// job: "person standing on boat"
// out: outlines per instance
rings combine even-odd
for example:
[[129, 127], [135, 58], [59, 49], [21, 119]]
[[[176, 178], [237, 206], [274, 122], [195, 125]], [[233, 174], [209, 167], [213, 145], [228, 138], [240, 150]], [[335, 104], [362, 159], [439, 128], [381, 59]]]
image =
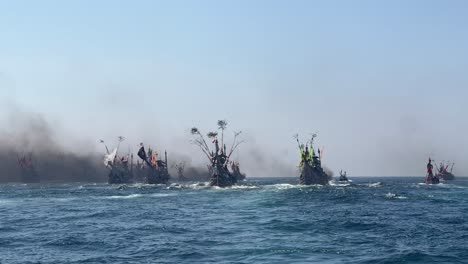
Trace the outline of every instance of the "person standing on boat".
[[431, 164], [431, 160], [430, 157], [427, 165], [427, 170], [426, 183], [432, 183], [433, 175], [433, 165]]
[[303, 159], [305, 163], [309, 163], [310, 165], [310, 154], [308, 146], [306, 146]]
[[301, 159], [299, 166], [300, 167], [302, 167], [305, 161], [304, 145], [302, 144], [300, 144], [299, 147]]

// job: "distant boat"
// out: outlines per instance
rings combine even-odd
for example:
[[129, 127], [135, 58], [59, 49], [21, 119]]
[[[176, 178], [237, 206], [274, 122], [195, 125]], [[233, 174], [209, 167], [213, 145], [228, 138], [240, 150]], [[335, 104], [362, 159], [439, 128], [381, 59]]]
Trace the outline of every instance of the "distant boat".
[[309, 148], [309, 144], [304, 145], [299, 143], [298, 136], [295, 136], [298, 144], [301, 156], [301, 161], [299, 167], [301, 171], [300, 178], [300, 184], [305, 185], [313, 185], [317, 184], [320, 185], [328, 185], [329, 183], [330, 177], [323, 169], [321, 164], [322, 152], [319, 148], [318, 151], [319, 156], [316, 155], [314, 149], [313, 145], [313, 141], [317, 134], [313, 134], [310, 143], [310, 151]]
[[198, 128], [194, 127], [191, 129], [191, 133], [195, 139], [191, 142], [200, 148], [209, 161], [209, 171], [211, 176], [209, 185], [219, 187], [228, 187], [233, 185], [246, 176], [239, 172], [238, 164], [231, 165], [232, 173], [229, 171], [228, 166], [230, 163], [230, 158], [240, 144], [241, 144], [245, 141], [236, 141], [241, 132], [234, 132], [234, 136], [231, 147], [227, 149], [224, 139], [224, 132], [227, 126], [226, 120], [218, 120], [218, 131], [220, 131], [220, 139], [218, 132], [209, 132], [207, 136], [213, 144], [212, 148], [206, 143], [208, 142]]
[[148, 152], [146, 152], [142, 142], [141, 146], [137, 154], [147, 165], [142, 170], [144, 175], [146, 174], [145, 180], [147, 184], [167, 184], [170, 178], [168, 170], [167, 161], [167, 153], [165, 150], [165, 160], [158, 159], [158, 155], [156, 151], [148, 147]]
[[108, 182], [110, 184], [127, 184], [133, 182], [133, 177], [131, 172], [132, 166], [128, 164], [128, 157], [123, 156], [119, 158], [118, 156], [118, 152], [120, 145], [124, 138], [120, 136], [118, 146], [110, 152], [108, 148], [105, 144], [103, 140], [100, 141], [105, 145], [106, 150], [106, 154], [104, 155], [104, 159], [103, 161], [105, 166], [109, 169]]
[[[437, 171], [436, 176], [439, 178], [447, 181], [448, 180], [454, 180], [455, 178], [454, 174], [452, 172], [454, 164], [453, 162], [451, 165], [450, 171], [448, 168], [450, 165], [451, 164], [445, 164], [443, 161], [437, 169]], [[436, 166], [437, 168], [437, 165]]]
[[19, 156], [18, 159], [18, 164], [20, 169], [21, 175], [21, 181], [25, 183], [36, 183], [40, 182], [40, 178], [36, 170], [32, 161], [32, 154], [29, 154], [29, 158], [24, 155], [20, 158]]
[[339, 180], [341, 182], [349, 182], [349, 180], [348, 180], [346, 171], [342, 172], [343, 171], [340, 171], [340, 175]]
[[433, 174], [433, 167], [431, 158], [429, 158], [429, 160], [427, 164], [427, 173], [425, 179], [425, 183], [428, 184], [439, 184], [440, 182], [440, 180], [438, 176]]

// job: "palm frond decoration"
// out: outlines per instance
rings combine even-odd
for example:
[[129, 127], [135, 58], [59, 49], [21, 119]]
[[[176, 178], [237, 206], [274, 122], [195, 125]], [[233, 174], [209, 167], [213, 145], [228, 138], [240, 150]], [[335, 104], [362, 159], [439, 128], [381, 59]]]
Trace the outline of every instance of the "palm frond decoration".
[[[231, 146], [229, 151], [227, 153], [227, 149], [224, 143], [224, 132], [227, 127], [227, 120], [218, 120], [217, 124], [218, 126], [218, 130], [222, 130], [219, 132], [210, 132], [206, 134], [206, 138], [213, 139], [217, 137], [221, 134], [221, 144], [219, 150], [227, 156], [226, 162], [229, 162], [229, 159], [232, 154], [240, 144], [244, 143], [244, 141], [239, 141], [238, 136], [243, 132], [239, 131], [234, 133], [234, 138]], [[197, 128], [194, 126], [191, 130], [191, 134], [193, 135], [193, 139], [189, 142], [199, 147], [212, 163], [214, 157], [221, 153], [215, 153], [209, 148], [206, 140], [203, 133]]]
[[194, 134], [199, 134], [200, 133], [198, 129], [199, 128], [193, 127], [191, 130], [191, 134], [196, 135]]
[[218, 128], [222, 130], [226, 129], [227, 125], [227, 121], [225, 120], [218, 120]]
[[207, 134], [208, 138], [212, 138], [211, 139], [215, 138], [218, 134], [217, 132], [210, 132]]

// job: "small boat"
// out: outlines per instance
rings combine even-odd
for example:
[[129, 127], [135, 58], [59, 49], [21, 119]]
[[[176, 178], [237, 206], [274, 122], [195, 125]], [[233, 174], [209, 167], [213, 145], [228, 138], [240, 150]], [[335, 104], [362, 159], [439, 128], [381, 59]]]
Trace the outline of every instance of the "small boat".
[[341, 182], [349, 182], [349, 180], [348, 180], [346, 171], [342, 172], [344, 171], [340, 171], [340, 175], [339, 180]]
[[452, 172], [454, 164], [453, 162], [451, 165], [450, 171], [448, 168], [450, 165], [451, 164], [445, 164], [445, 162], [441, 162], [439, 167], [438, 168], [436, 164], [437, 171], [436, 176], [440, 179], [442, 179], [446, 181], [453, 180], [456, 178]]

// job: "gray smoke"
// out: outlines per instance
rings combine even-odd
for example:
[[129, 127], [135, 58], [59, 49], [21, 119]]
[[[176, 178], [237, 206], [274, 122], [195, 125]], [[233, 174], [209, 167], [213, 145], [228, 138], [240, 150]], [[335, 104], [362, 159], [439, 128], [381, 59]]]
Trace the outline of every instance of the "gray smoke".
[[[0, 182], [20, 182], [22, 179], [18, 159], [23, 156], [31, 157], [33, 165], [39, 177], [42, 182], [75, 182], [79, 181], [88, 182], [97, 182], [106, 181], [106, 173], [104, 168], [101, 164], [102, 157], [96, 153], [90, 153], [75, 151], [65, 147], [59, 142], [59, 134], [51, 123], [50, 123], [40, 114], [24, 112], [16, 110], [9, 114], [3, 122], [0, 132]], [[88, 144], [85, 142], [79, 142], [80, 148], [85, 148]], [[92, 144], [90, 144], [88, 149], [92, 149]], [[68, 141], [69, 145], [74, 144]]]
[[281, 156], [270, 153], [266, 151], [261, 151], [266, 148], [251, 146], [246, 144], [246, 151], [247, 155], [243, 155], [240, 159], [240, 167], [241, 171], [246, 171], [248, 175], [262, 176], [273, 177], [293, 177], [299, 175], [299, 171], [296, 164], [290, 164], [283, 160]]
[[[0, 182], [21, 182], [22, 178], [18, 160], [22, 156], [32, 157], [32, 162], [37, 172], [41, 182], [107, 182], [107, 172], [102, 163], [102, 151], [96, 152], [97, 139], [88, 140], [84, 139], [79, 140], [73, 139], [56, 124], [47, 119], [43, 115], [32, 112], [26, 112], [12, 106], [12, 111], [0, 122], [1, 126], [0, 131]], [[296, 177], [300, 174], [296, 164], [287, 161], [283, 158], [289, 154], [285, 151], [274, 153], [253, 143], [249, 142], [241, 146], [242, 154], [232, 159], [240, 162], [240, 170], [250, 176], [258, 176]], [[184, 176], [190, 180], [199, 181], [209, 180], [210, 174], [206, 164], [192, 161], [192, 157], [180, 153], [174, 153], [169, 146], [168, 151], [170, 173], [175, 181], [177, 178], [177, 170], [170, 165], [180, 162], [185, 162]], [[187, 145], [187, 149], [194, 147]]]
[[182, 163], [185, 165], [183, 174], [186, 179], [190, 181], [205, 181], [209, 180], [211, 176], [209, 170], [207, 166], [208, 164], [204, 166], [192, 163], [192, 159], [188, 156], [183, 154], [175, 153], [171, 155], [169, 162], [168, 160], [169, 166], [169, 171], [173, 179], [177, 179], [178, 175], [177, 171], [174, 166], [170, 166], [178, 163], [178, 164]]

